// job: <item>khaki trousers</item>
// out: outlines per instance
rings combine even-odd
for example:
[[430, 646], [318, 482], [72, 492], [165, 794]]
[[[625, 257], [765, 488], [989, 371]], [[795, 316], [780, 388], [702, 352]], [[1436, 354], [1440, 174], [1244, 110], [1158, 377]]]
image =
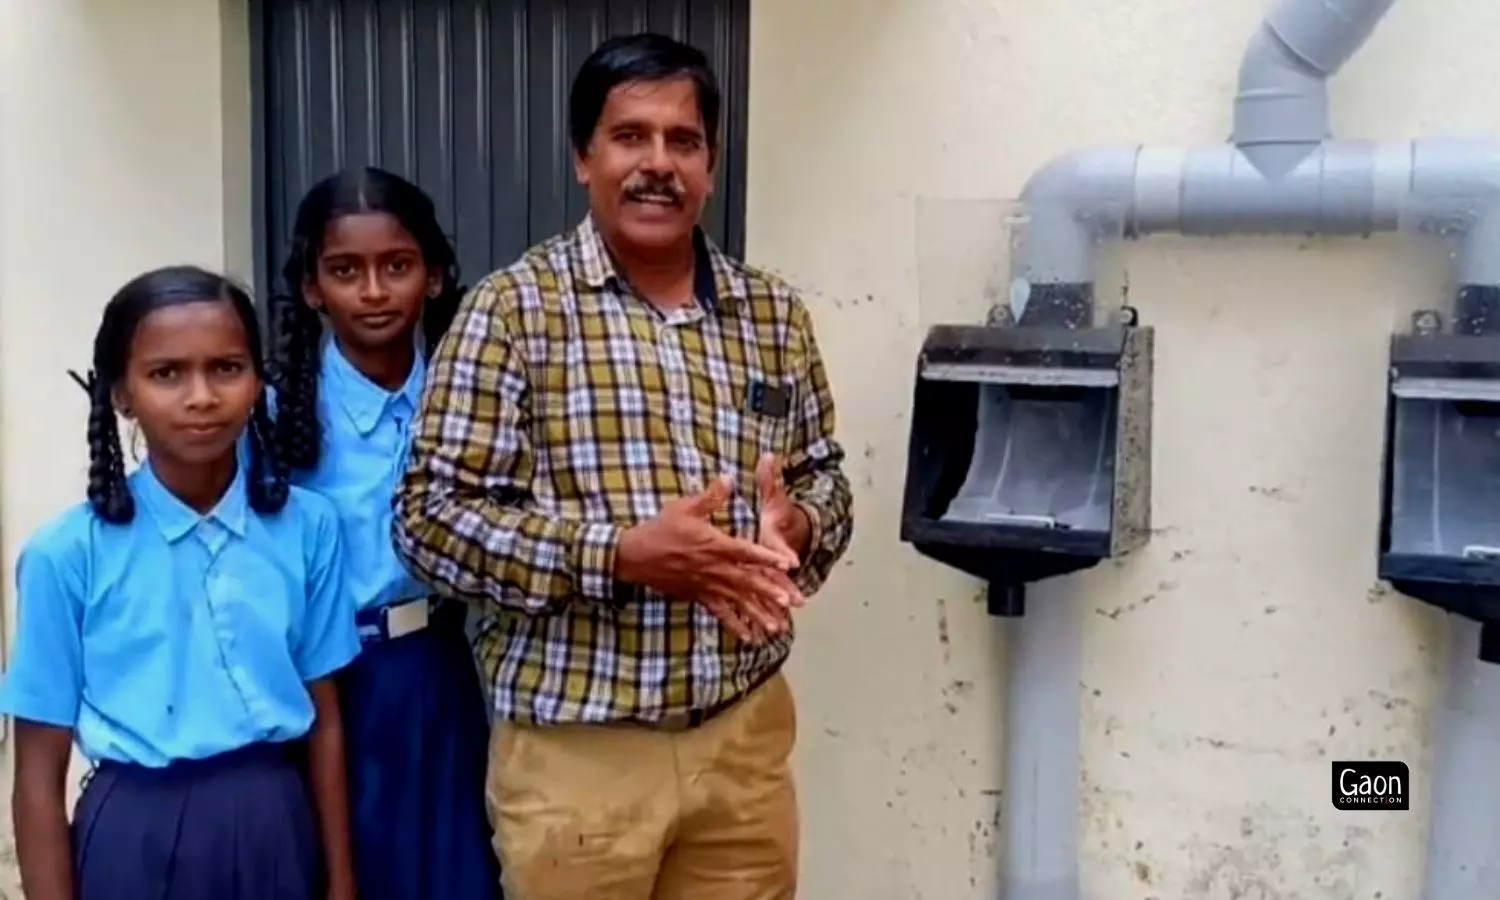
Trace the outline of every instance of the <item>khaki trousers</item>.
[[725, 711], [696, 728], [672, 731], [629, 725], [571, 725], [536, 727], [497, 722], [492, 736], [487, 785], [487, 804], [507, 900], [790, 900], [795, 897], [798, 871], [798, 810], [789, 757], [797, 735], [794, 699], [780, 672]]

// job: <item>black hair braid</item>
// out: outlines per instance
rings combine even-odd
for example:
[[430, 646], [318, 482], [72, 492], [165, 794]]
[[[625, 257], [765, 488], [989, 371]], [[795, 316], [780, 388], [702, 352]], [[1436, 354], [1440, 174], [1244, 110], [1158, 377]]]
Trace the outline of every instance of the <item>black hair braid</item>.
[[383, 212], [395, 218], [417, 242], [428, 270], [439, 275], [441, 284], [436, 296], [425, 301], [420, 328], [424, 353], [429, 359], [452, 323], [463, 296], [458, 286], [458, 266], [452, 243], [441, 226], [432, 201], [419, 187], [394, 173], [374, 167], [358, 167], [335, 172], [310, 188], [298, 205], [288, 255], [281, 269], [283, 293], [271, 298], [274, 325], [273, 382], [278, 392], [275, 428], [277, 453], [290, 472], [314, 470], [320, 462], [322, 432], [317, 413], [324, 318], [308, 305], [304, 294], [315, 273], [329, 224], [344, 216]]
[[316, 313], [297, 296], [282, 294], [272, 299], [276, 315], [275, 385], [277, 390], [277, 413], [271, 440], [278, 462], [291, 469], [310, 470], [318, 465], [322, 435], [317, 413], [320, 360], [321, 324]]
[[264, 394], [257, 400], [248, 428], [250, 465], [248, 492], [250, 505], [257, 513], [277, 513], [286, 505], [290, 492], [287, 469], [276, 449], [275, 429]]
[[[105, 522], [122, 526], [134, 520], [136, 507], [125, 472], [125, 462], [113, 400], [115, 389], [128, 386], [128, 372], [136, 336], [142, 322], [157, 311], [189, 303], [228, 302], [244, 330], [246, 347], [260, 385], [266, 382], [265, 356], [259, 321], [252, 298], [245, 289], [223, 276], [195, 266], [173, 265], [146, 271], [127, 282], [106, 302], [93, 345], [93, 366], [86, 379], [70, 370], [69, 374], [86, 391], [91, 403], [88, 431], [90, 462], [87, 498], [94, 513]], [[285, 502], [284, 469], [268, 449], [269, 421], [263, 389], [252, 412], [251, 439], [256, 475], [246, 489], [257, 511], [277, 511]], [[234, 447], [226, 449], [233, 462]]]
[[90, 451], [90, 463], [87, 496], [93, 509], [102, 519], [113, 524], [124, 524], [132, 521], [135, 511], [135, 504], [126, 479], [123, 453], [120, 441], [118, 424], [108, 384], [90, 372], [88, 384], [91, 403], [88, 427], [88, 440]]

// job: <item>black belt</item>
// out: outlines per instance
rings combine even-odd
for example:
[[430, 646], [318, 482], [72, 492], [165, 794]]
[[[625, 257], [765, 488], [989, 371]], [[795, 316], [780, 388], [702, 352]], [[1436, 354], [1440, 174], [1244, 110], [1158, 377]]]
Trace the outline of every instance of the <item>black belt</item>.
[[629, 720], [629, 724], [639, 726], [649, 730], [673, 733], [684, 732], [698, 728], [732, 708], [745, 698], [763, 686], [781, 670], [783, 662], [779, 662], [766, 671], [757, 676], [746, 688], [733, 696], [702, 709], [694, 709], [668, 714], [656, 720]]

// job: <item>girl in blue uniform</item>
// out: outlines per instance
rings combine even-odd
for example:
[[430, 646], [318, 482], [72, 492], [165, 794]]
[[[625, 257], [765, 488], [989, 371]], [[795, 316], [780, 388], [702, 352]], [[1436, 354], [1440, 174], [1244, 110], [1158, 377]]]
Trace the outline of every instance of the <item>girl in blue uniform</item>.
[[[339, 524], [329, 500], [289, 485], [274, 451], [262, 386], [261, 347], [249, 296], [218, 275], [186, 267], [151, 271], [126, 284], [107, 304], [93, 347], [88, 498], [38, 530], [23, 547], [18, 564], [18, 630], [11, 667], [0, 689], [0, 711], [15, 717], [14, 825], [24, 891], [31, 900], [166, 898], [173, 900], [304, 900], [353, 897], [339, 707], [332, 675], [357, 655], [358, 639], [343, 592]], [[95, 764], [69, 826], [65, 810], [65, 780], [73, 741]], [[146, 461], [127, 476], [115, 415], [133, 420], [145, 440]], [[239, 466], [235, 444], [247, 435], [249, 466]]]
[[460, 603], [439, 601], [403, 567], [392, 547], [392, 502], [423, 391], [427, 357], [451, 321], [459, 299], [455, 257], [428, 197], [410, 182], [383, 170], [366, 168], [336, 174], [313, 187], [300, 204], [284, 278], [288, 293], [272, 300], [277, 332], [276, 433], [295, 482], [332, 499], [343, 524], [346, 587], [354, 605], [364, 650], [338, 680], [347, 740], [356, 873], [364, 900], [491, 900], [499, 895], [499, 877], [484, 802], [488, 720]]

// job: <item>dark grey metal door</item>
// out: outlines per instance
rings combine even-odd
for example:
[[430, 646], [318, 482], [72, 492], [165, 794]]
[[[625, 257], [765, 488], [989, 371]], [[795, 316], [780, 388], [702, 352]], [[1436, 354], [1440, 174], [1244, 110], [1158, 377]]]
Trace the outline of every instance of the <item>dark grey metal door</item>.
[[709, 54], [725, 95], [720, 183], [704, 224], [717, 241], [735, 256], [743, 253], [749, 0], [252, 0], [252, 59], [255, 83], [257, 289], [280, 288], [275, 273], [282, 264], [296, 204], [308, 186], [343, 165], [377, 164], [410, 178], [430, 193], [455, 244], [466, 284], [515, 259], [528, 246], [579, 221], [587, 201], [573, 179], [566, 125], [567, 92], [577, 67], [596, 44], [610, 34], [650, 29], [690, 41]]

